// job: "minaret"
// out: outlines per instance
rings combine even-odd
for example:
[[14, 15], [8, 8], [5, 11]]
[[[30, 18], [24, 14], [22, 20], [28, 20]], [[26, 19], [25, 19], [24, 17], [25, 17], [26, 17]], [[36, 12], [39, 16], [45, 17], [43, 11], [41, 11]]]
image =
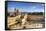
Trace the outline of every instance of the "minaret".
[[15, 15], [19, 15], [19, 9], [14, 8], [16, 9], [14, 11]]

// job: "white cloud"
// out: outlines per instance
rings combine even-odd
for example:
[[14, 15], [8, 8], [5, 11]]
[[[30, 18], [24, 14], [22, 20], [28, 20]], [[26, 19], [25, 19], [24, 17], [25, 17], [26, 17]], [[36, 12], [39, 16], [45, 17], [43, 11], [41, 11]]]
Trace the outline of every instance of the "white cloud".
[[37, 10], [32, 10], [32, 12], [44, 12], [44, 9], [35, 9]]
[[8, 12], [13, 12], [14, 10], [14, 8], [8, 8]]

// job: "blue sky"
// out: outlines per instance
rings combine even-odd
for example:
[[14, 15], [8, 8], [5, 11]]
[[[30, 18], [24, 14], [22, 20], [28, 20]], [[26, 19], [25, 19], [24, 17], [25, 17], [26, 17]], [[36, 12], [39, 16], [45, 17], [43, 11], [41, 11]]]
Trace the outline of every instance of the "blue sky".
[[15, 0], [6, 0], [9, 1], [17, 1]]
[[16, 8], [23, 12], [44, 12], [44, 4], [40, 3], [28, 3], [24, 2], [26, 3], [22, 2], [8, 2], [7, 8], [8, 6], [8, 12], [10, 12], [14, 11], [15, 7]]

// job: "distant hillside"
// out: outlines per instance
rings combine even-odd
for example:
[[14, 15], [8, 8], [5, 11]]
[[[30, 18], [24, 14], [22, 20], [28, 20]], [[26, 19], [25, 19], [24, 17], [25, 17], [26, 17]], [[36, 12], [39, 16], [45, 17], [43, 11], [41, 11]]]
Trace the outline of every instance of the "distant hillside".
[[41, 12], [22, 12], [20, 13], [24, 14], [28, 13], [27, 14], [38, 15], [43, 15], [45, 13]]

